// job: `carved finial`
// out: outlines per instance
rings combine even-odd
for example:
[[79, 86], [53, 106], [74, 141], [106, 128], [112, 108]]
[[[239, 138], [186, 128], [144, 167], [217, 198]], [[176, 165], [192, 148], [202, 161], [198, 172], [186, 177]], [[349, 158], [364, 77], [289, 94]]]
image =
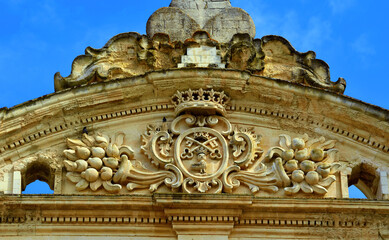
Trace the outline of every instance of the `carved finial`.
[[195, 31], [200, 30], [204, 30], [210, 33], [211, 37], [217, 41], [225, 43], [230, 41], [233, 35], [239, 33], [248, 33], [251, 37], [255, 37], [255, 26], [251, 17], [242, 9], [232, 7], [229, 0], [172, 0], [170, 7], [158, 9], [149, 19], [147, 25], [147, 34], [151, 37], [155, 34], [160, 32], [169, 34], [170, 38], [174, 41], [179, 40], [183, 41], [190, 38]]
[[180, 9], [186, 13], [191, 17], [199, 24], [201, 28], [205, 28], [204, 27], [207, 21], [216, 15], [220, 13], [222, 9], [228, 9], [232, 8], [230, 2], [231, 1], [223, 0], [216, 1], [208, 0], [172, 0], [170, 7], [175, 7]]

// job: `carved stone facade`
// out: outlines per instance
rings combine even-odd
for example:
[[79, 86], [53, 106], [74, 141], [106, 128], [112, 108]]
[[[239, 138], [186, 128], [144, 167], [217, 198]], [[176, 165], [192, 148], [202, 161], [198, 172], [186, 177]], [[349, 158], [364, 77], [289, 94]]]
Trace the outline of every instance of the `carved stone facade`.
[[[336, 179], [336, 174], [341, 165], [335, 162], [338, 150], [334, 149], [336, 141], [325, 141], [325, 138], [311, 139], [305, 134], [303, 138], [292, 138], [287, 135], [280, 135], [280, 147], [271, 147], [265, 156], [260, 145], [260, 136], [255, 132], [254, 127], [245, 127], [231, 124], [226, 115], [225, 105], [230, 99], [225, 93], [212, 90], [190, 90], [178, 92], [171, 98], [175, 108], [176, 116], [171, 123], [164, 122], [160, 125], [148, 125], [145, 133], [141, 135], [142, 147], [134, 151], [143, 153], [146, 157], [135, 159], [132, 147], [124, 145], [125, 133], [116, 133], [113, 138], [99, 133], [94, 137], [84, 133], [81, 139], [67, 139], [68, 149], [64, 150], [66, 174], [67, 179], [75, 184], [75, 189], [80, 192], [88, 188], [94, 192], [102, 188], [109, 193], [127, 194], [136, 189], [149, 189], [150, 193], [157, 192], [162, 184], [166, 185], [171, 193], [232, 193], [243, 184], [249, 188], [252, 193], [263, 191], [274, 193], [280, 192], [284, 195], [294, 195], [300, 193], [324, 195], [328, 193], [328, 189]], [[121, 191], [124, 187], [128, 191]]]
[[[85, 50], [86, 54], [77, 57], [73, 62], [71, 74], [67, 77], [63, 77], [57, 72], [55, 76], [55, 89], [58, 91], [77, 86], [99, 82], [122, 79], [143, 75], [148, 72], [181, 67], [202, 67], [219, 68], [236, 69], [249, 72], [255, 75], [274, 78], [309, 86], [326, 89], [335, 92], [343, 93], [347, 84], [343, 78], [339, 78], [337, 82], [331, 82], [330, 78], [329, 67], [324, 61], [315, 59], [315, 52], [298, 53], [287, 40], [278, 36], [266, 36], [261, 39], [253, 39], [247, 34], [234, 34], [227, 43], [220, 43], [210, 37], [209, 33], [202, 31], [196, 31], [192, 37], [183, 42], [179, 41], [171, 42], [168, 35], [161, 33], [155, 34], [153, 38], [135, 33], [123, 33], [114, 37], [101, 49], [94, 49], [89, 47]], [[216, 61], [196, 61], [192, 62], [185, 60], [185, 53], [189, 53], [198, 48], [207, 48], [216, 49], [217, 56], [213, 56]], [[196, 58], [209, 57], [206, 50], [203, 55]]]
[[[254, 239], [389, 239], [389, 129], [389, 111], [343, 96], [345, 81], [330, 82], [328, 64], [316, 59], [313, 52], [299, 53], [283, 38], [273, 35], [254, 40], [255, 28], [250, 17], [242, 10], [234, 8], [226, 0], [173, 0], [170, 7], [158, 10], [149, 20], [147, 37], [132, 32], [115, 36], [101, 49], [87, 48], [86, 54], [74, 60], [71, 74], [67, 77], [55, 76], [56, 93], [9, 109], [0, 109], [0, 193], [0, 239], [176, 239], [180, 240], [199, 239], [235, 240]], [[20, 191], [36, 179], [47, 182], [54, 191], [52, 196], [22, 196]], [[354, 184], [367, 196], [367, 200], [349, 199], [348, 188]], [[229, 31], [219, 32], [225, 21], [237, 21]], [[168, 15], [174, 17], [169, 24], [161, 25]], [[187, 28], [177, 28], [176, 21], [182, 21]]]

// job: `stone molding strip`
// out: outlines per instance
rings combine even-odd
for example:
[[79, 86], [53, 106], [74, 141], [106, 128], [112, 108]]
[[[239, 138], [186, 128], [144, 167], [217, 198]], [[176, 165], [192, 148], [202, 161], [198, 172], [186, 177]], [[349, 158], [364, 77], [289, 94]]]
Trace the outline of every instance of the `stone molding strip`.
[[235, 224], [244, 225], [250, 225], [273, 226], [278, 226], [301, 227], [365, 227], [369, 225], [367, 222], [361, 222], [357, 220], [353, 221], [344, 221], [322, 220], [317, 220], [313, 219], [309, 220], [303, 219], [299, 220], [293, 219], [281, 219], [283, 220], [277, 219], [241, 219]]
[[43, 130], [27, 136], [19, 140], [7, 145], [0, 147], [0, 154], [7, 150], [11, 150], [15, 148], [49, 135], [66, 130], [71, 126], [74, 126], [82, 124], [113, 119], [126, 116], [143, 113], [162, 110], [167, 110], [175, 108], [169, 104], [162, 104], [158, 105], [153, 105], [139, 108], [135, 108], [118, 112], [115, 112], [104, 114], [97, 115], [90, 117], [80, 119], [82, 120], [61, 124], [54, 127]]
[[[166, 104], [152, 105], [126, 110], [92, 116], [73, 122], [63, 123], [50, 128], [44, 129], [14, 141], [6, 145], [0, 146], [0, 154], [41, 138], [45, 136], [65, 130], [71, 126], [80, 124], [80, 122], [85, 123], [110, 119], [135, 114], [161, 110], [173, 109], [172, 105], [165, 103]], [[318, 124], [335, 133], [342, 135], [366, 145], [380, 150], [384, 152], [389, 152], [389, 147], [384, 144], [361, 137], [356, 134], [345, 131], [338, 127], [329, 125], [323, 125], [322, 123], [311, 121], [311, 124]], [[163, 88], [164, 79], [169, 78], [169, 84], [178, 77], [172, 76], [177, 72], [182, 73], [179, 78], [184, 79], [189, 78], [188, 72], [192, 69], [184, 69], [182, 70], [171, 70], [168, 75], [157, 72], [146, 74], [143, 77], [157, 88]], [[244, 106], [228, 106], [226, 110], [248, 112], [257, 114], [284, 118], [289, 119], [300, 119], [302, 122], [307, 120], [295, 114], [290, 114], [264, 109], [255, 108]], [[385, 121], [385, 115], [387, 111], [378, 107], [369, 105], [346, 96], [341, 96], [328, 92], [327, 94], [329, 101], [334, 101], [333, 98], [345, 98], [351, 103], [355, 104], [355, 108], [383, 119]], [[94, 88], [99, 89], [103, 86], [106, 88], [111, 88], [119, 83], [123, 87], [129, 87], [126, 79], [101, 83], [88, 86], [84, 86], [77, 88], [80, 91], [85, 88]], [[232, 80], [237, 81], [240, 79], [244, 82], [252, 81], [250, 77], [259, 78], [248, 73], [243, 74], [244, 76], [237, 77], [235, 73], [243, 73], [237, 71], [229, 70], [229, 75]], [[71, 89], [65, 91], [52, 94], [49, 96], [30, 101], [36, 105], [35, 101], [45, 100], [49, 103], [54, 100], [48, 99], [55, 95], [62, 94], [71, 91]], [[266, 79], [270, 82], [261, 81], [264, 86], [270, 86], [275, 83], [282, 84], [289, 84], [282, 80]], [[22, 108], [28, 108], [24, 103], [18, 107], [12, 108], [6, 111], [14, 110], [17, 114]], [[300, 87], [307, 88], [295, 83], [294, 87]], [[313, 88], [309, 90], [318, 91], [324, 91]], [[133, 79], [140, 80], [142, 77], [137, 77]], [[201, 69], [206, 73], [208, 69]], [[212, 70], [217, 73], [219, 70]], [[221, 71], [218, 73], [224, 75]], [[264, 80], [266, 80], [262, 77], [258, 77]], [[341, 99], [339, 101], [343, 101], [346, 99]], [[80, 96], [81, 99], [85, 96]], [[197, 76], [191, 76], [192, 78]]]
[[[3, 236], [13, 236], [23, 232], [38, 236], [47, 234], [54, 235], [68, 234], [69, 226], [75, 231], [82, 230], [85, 234], [95, 236], [109, 233], [113, 235], [124, 234], [140, 234], [151, 237], [154, 233], [146, 231], [152, 227], [165, 236], [174, 236], [174, 230], [188, 224], [196, 224], [200, 226], [230, 226], [232, 231], [230, 236], [233, 240], [235, 234], [252, 234], [260, 236], [261, 232], [266, 231], [282, 235], [288, 233], [297, 234], [290, 229], [299, 228], [298, 234], [310, 235], [316, 229], [332, 231], [362, 231], [371, 234], [386, 234], [389, 205], [389, 201], [380, 201], [345, 199], [288, 199], [258, 198], [246, 195], [221, 195], [155, 194], [151, 196], [86, 196], [74, 195], [68, 196], [30, 195], [26, 197], [19, 195], [0, 196], [0, 231]], [[341, 208], [343, 214], [338, 214]]]
[[[174, 106], [170, 104], [160, 104], [158, 105], [153, 105], [116, 112], [97, 115], [80, 119], [82, 120], [62, 124], [35, 133], [22, 138], [10, 144], [0, 147], [0, 154], [4, 153], [5, 151], [10, 150], [52, 134], [66, 130], [71, 126], [90, 123], [100, 121], [105, 121], [131, 115], [159, 111], [164, 111], [174, 109]], [[343, 136], [373, 148], [378, 149], [384, 152], [389, 152], [389, 146], [367, 139], [350, 132], [341, 129], [341, 128], [327, 124], [311, 120], [308, 122], [312, 125], [315, 125], [332, 132]], [[298, 116], [297, 114], [285, 113], [268, 109], [262, 109], [249, 107], [241, 105], [233, 105], [225, 107], [229, 111], [244, 112], [259, 115], [285, 119], [298, 120], [302, 122], [309, 121], [303, 117]]]
[[166, 224], [169, 222], [168, 219], [164, 218], [156, 218], [136, 217], [42, 217], [40, 222], [43, 223], [59, 223], [57, 224], [66, 223], [72, 223], [97, 224], [101, 223], [102, 224], [110, 223], [121, 224], [140, 224], [138, 223], [147, 224]]
[[[257, 225], [270, 226], [315, 227], [319, 226], [322, 227], [366, 227], [371, 224], [365, 221], [361, 222], [359, 220], [349, 221], [320, 220], [314, 219], [306, 220], [308, 219], [261, 219], [239, 219], [238, 217], [218, 216], [179, 216], [164, 218], [129, 217], [111, 217], [107, 216], [101, 217], [74, 217], [70, 216], [58, 217], [47, 217], [43, 216], [29, 219], [30, 222], [39, 222], [49, 224], [66, 224], [70, 223], [99, 224], [113, 223], [118, 224], [135, 224], [139, 223], [146, 224], [167, 224], [172, 221], [189, 222], [233, 222], [239, 225]], [[18, 224], [27, 222], [26, 217], [0, 217], [0, 224]]]
[[[383, 151], [384, 152], [389, 152], [389, 146], [364, 138], [355, 134], [334, 126], [311, 120], [308, 122], [312, 125], [315, 125], [333, 132], [337, 134], [342, 135], [356, 141], [369, 146]], [[298, 120], [303, 122], [309, 120], [297, 115], [264, 109], [253, 108], [240, 105], [235, 105], [233, 106], [228, 106], [227, 109], [228, 110], [239, 112], [243, 112], [255, 114], [265, 116], [269, 116], [279, 118], [289, 119], [294, 120]]]

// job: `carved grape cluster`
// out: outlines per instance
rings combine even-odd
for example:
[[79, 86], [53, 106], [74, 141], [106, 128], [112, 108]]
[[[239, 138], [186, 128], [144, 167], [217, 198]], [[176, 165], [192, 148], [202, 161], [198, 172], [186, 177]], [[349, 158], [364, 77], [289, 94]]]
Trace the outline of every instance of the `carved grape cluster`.
[[280, 147], [275, 147], [270, 149], [267, 155], [267, 159], [274, 159], [282, 164], [283, 168], [282, 174], [287, 186], [284, 189], [286, 194], [296, 194], [301, 190], [305, 193], [313, 193], [324, 194], [328, 192], [327, 188], [337, 179], [334, 175], [338, 170], [341, 164], [334, 163], [337, 150], [333, 148], [336, 142], [335, 140], [325, 141], [324, 137], [309, 140], [307, 134], [302, 138], [295, 138], [291, 140], [290, 136], [286, 135], [280, 135]]
[[115, 141], [110, 141], [110, 138], [101, 134], [94, 137], [84, 133], [81, 140], [77, 139], [67, 139], [67, 144], [69, 148], [63, 152], [65, 156], [68, 160], [64, 160], [64, 165], [67, 171], [68, 171], [66, 175], [71, 182], [76, 183], [76, 188], [79, 192], [88, 188], [88, 187], [93, 191], [97, 191], [101, 186], [109, 192], [117, 192], [121, 190], [122, 186], [119, 184], [115, 184], [115, 179], [121, 179], [119, 168], [122, 158], [127, 159], [133, 155], [133, 152], [131, 148], [127, 146], [122, 146], [124, 134], [119, 134], [115, 137]]

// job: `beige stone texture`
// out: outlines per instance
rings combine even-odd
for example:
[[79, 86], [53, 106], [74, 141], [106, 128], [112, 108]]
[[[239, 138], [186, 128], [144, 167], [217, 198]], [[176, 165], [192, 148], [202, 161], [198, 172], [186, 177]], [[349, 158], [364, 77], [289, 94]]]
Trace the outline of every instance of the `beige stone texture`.
[[[346, 83], [344, 79], [340, 77], [335, 83], [330, 80], [329, 66], [323, 61], [315, 58], [315, 52], [301, 53], [295, 50], [287, 40], [278, 36], [266, 36], [261, 39], [253, 39], [247, 34], [236, 34], [228, 41], [224, 43], [219, 43], [209, 37], [209, 33], [202, 31], [196, 31], [192, 37], [184, 42], [171, 42], [167, 34], [157, 34], [152, 38], [134, 33], [123, 33], [114, 37], [101, 49], [95, 49], [88, 47], [85, 55], [79, 56], [73, 61], [71, 74], [67, 77], [62, 77], [59, 72], [55, 74], [55, 90], [58, 91], [81, 85], [105, 81], [109, 81], [144, 75], [149, 72], [185, 67], [196, 67], [223, 68], [247, 71], [252, 74], [269, 78], [283, 80], [295, 83], [341, 93], [345, 91]], [[216, 49], [213, 59], [207, 59], [206, 64], [189, 61], [187, 56], [194, 49]], [[202, 55], [207, 53], [203, 51]]]
[[164, 239], [168, 240], [185, 239], [228, 239], [232, 240], [253, 239], [384, 239], [388, 237], [388, 223], [389, 205], [386, 201], [347, 200], [297, 199], [271, 199], [257, 198], [245, 195], [221, 195], [217, 196], [207, 195], [194, 196], [176, 194], [170, 195], [155, 195], [149, 197], [143, 196], [79, 196], [35, 196], [31, 197], [5, 196], [1, 197], [0, 211], [2, 212], [0, 228], [1, 235], [0, 239], [108, 239], [122, 240], [127, 239]]
[[182, 62], [178, 64], [178, 68], [181, 68], [190, 66], [203, 67], [207, 67], [211, 66], [221, 68], [225, 68], [225, 64], [221, 63], [221, 58], [217, 53], [216, 47], [201, 46], [199, 47], [188, 48], [187, 50], [187, 54], [182, 56], [181, 61]]
[[223, 43], [230, 41], [233, 35], [238, 33], [242, 34], [246, 33], [250, 35], [251, 39], [255, 37], [255, 26], [253, 21], [249, 15], [242, 9], [232, 7], [229, 0], [173, 0], [169, 7], [162, 8], [153, 13], [150, 17], [147, 23], [147, 34], [151, 39], [155, 34], [164, 33], [169, 35], [172, 41], [184, 41], [192, 36], [196, 31], [203, 30], [209, 32], [212, 38]]
[[[329, 77], [329, 66], [316, 58], [314, 52], [299, 53], [283, 37], [273, 36], [253, 40], [252, 20], [243, 10], [232, 8], [228, 0], [173, 0], [170, 7], [158, 10], [148, 21], [148, 37], [131, 32], [114, 36], [102, 49], [87, 48], [86, 54], [75, 59], [69, 77], [55, 76], [56, 92], [9, 109], [0, 109], [0, 239], [120, 239], [237, 240], [260, 239], [389, 239], [389, 111], [342, 95], [345, 88], [344, 78], [332, 83]], [[38, 179], [47, 182], [54, 195], [20, 195], [25, 186]], [[348, 187], [357, 186], [369, 199], [349, 199]], [[169, 18], [167, 33], [158, 33]]]
[[[169, 193], [174, 192], [252, 194], [259, 197], [338, 198], [348, 197], [348, 185], [363, 182], [366, 195], [383, 200], [386, 196], [384, 172], [388, 172], [387, 111], [337, 94], [284, 81], [269, 79], [236, 70], [187, 68], [150, 73], [140, 77], [98, 83], [60, 92], [9, 110], [2, 121], [1, 138], [7, 140], [1, 148], [1, 159], [4, 172], [21, 171], [23, 188], [35, 179], [45, 179], [57, 194], [104, 194], [108, 193], [135, 194]], [[191, 141], [206, 148], [211, 147], [205, 138], [216, 138], [216, 144], [220, 157], [212, 150], [193, 152], [193, 157], [186, 161], [176, 153], [185, 152], [185, 142], [181, 139], [194, 139], [206, 133], [201, 140]], [[185, 118], [201, 120], [202, 115], [211, 122], [203, 122], [202, 128], [185, 126]], [[102, 143], [103, 153], [100, 159], [91, 159], [93, 148]], [[94, 181], [104, 172], [107, 183]], [[294, 140], [303, 142], [305, 146], [292, 145]], [[158, 136], [166, 136], [169, 142], [161, 142]], [[212, 91], [216, 99], [225, 100], [207, 100]], [[100, 135], [101, 140], [90, 145]], [[88, 131], [88, 135], [82, 134], [84, 128]], [[37, 150], [31, 152], [31, 145]], [[64, 156], [64, 150], [71, 152]], [[165, 155], [158, 154], [165, 149]], [[189, 93], [194, 97], [188, 100]], [[120, 157], [125, 153], [127, 158]], [[201, 90], [202, 86], [209, 90]]]

